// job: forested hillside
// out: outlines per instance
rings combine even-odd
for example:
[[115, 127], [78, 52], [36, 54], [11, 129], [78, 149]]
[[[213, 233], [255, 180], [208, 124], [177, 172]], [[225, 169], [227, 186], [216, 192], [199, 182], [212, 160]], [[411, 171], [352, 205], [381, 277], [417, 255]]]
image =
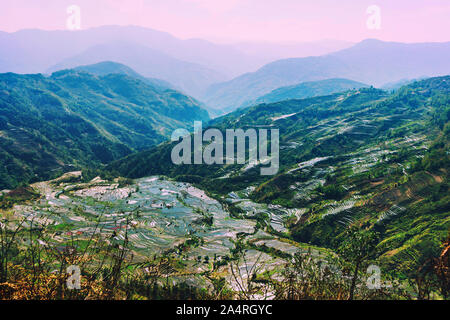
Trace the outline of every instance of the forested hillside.
[[175, 86], [166, 81], [155, 78], [151, 78], [145, 77], [141, 75], [131, 68], [123, 64], [111, 61], [105, 61], [94, 64], [81, 66], [72, 69], [78, 71], [85, 72], [96, 75], [103, 76], [110, 74], [123, 74], [141, 80], [154, 87], [162, 90], [171, 89], [176, 90]]
[[344, 79], [335, 78], [333, 79], [328, 79], [319, 81], [305, 82], [295, 85], [278, 88], [265, 95], [262, 96], [253, 101], [248, 101], [242, 106], [245, 107], [265, 103], [270, 103], [293, 99], [303, 99], [318, 96], [322, 96], [354, 89], [358, 89], [364, 87], [368, 87], [368, 85], [355, 81]]
[[13, 188], [20, 184], [50, 178], [65, 170], [89, 166], [94, 166], [120, 158], [136, 150], [147, 148], [166, 140], [174, 129], [191, 126], [194, 120], [209, 120], [207, 112], [201, 108], [197, 101], [179, 92], [169, 89], [164, 89], [123, 74], [110, 74], [98, 76], [83, 72], [67, 70], [55, 73], [48, 78], [41, 75], [20, 75], [9, 73], [0, 75], [0, 189]]

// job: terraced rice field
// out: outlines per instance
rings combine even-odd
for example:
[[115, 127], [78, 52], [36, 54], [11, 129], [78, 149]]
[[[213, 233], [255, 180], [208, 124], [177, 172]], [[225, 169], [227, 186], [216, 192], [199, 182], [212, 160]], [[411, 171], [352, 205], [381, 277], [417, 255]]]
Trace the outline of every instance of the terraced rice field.
[[[43, 195], [40, 200], [32, 204], [13, 207], [15, 214], [26, 217], [28, 225], [46, 225], [56, 230], [49, 241], [57, 245], [68, 243], [74, 238], [87, 239], [97, 232], [109, 237], [111, 241], [123, 241], [126, 235], [137, 261], [143, 261], [150, 256], [178, 255], [186, 267], [185, 272], [198, 272], [210, 269], [210, 263], [199, 263], [199, 259], [210, 261], [223, 258], [230, 254], [230, 249], [234, 248], [238, 235], [243, 235], [254, 241], [264, 240], [268, 246], [289, 254], [295, 253], [299, 248], [289, 243], [281, 242], [272, 234], [255, 232], [256, 220], [231, 218], [218, 201], [210, 198], [202, 191], [186, 183], [171, 181], [158, 177], [149, 177], [136, 180], [134, 184], [124, 187], [99, 180], [95, 180], [87, 184], [78, 184], [47, 182], [42, 182], [34, 185]], [[285, 213], [278, 208], [270, 208], [247, 201], [249, 214], [263, 209], [271, 214], [271, 223], [278, 231], [286, 231], [282, 218]], [[264, 252], [265, 259], [258, 261], [264, 265], [281, 267], [286, 261], [278, 257], [272, 257]], [[252, 249], [247, 252], [248, 264], [263, 252]], [[177, 246], [185, 244], [183, 253], [177, 253]], [[212, 223], [204, 223], [207, 217], [212, 217]], [[187, 240], [192, 243], [186, 246]], [[194, 237], [196, 241], [192, 244]]]

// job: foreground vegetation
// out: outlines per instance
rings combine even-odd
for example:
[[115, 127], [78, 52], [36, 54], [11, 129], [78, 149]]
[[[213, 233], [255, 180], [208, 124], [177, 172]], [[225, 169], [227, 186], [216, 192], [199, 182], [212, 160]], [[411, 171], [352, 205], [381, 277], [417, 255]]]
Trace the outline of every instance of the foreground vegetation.
[[[250, 268], [246, 263], [246, 244], [238, 241], [225, 262], [213, 262], [211, 270], [203, 274], [209, 281], [207, 286], [201, 287], [190, 284], [190, 275], [179, 272], [180, 261], [170, 254], [148, 258], [144, 261], [136, 261], [128, 237], [129, 219], [125, 222], [122, 230], [117, 233], [123, 236], [120, 242], [99, 232], [86, 239], [74, 234], [69, 242], [62, 246], [51, 245], [55, 231], [36, 221], [16, 221], [11, 217], [3, 217], [0, 230], [0, 299], [7, 299], [138, 299], [290, 299], [332, 299], [336, 300], [371, 299], [447, 299], [450, 287], [449, 252], [450, 244], [447, 240], [440, 255], [428, 260], [407, 280], [401, 281], [377, 274], [367, 275], [363, 271], [370, 263], [374, 263], [375, 234], [356, 228], [351, 228], [346, 231], [347, 238], [340, 247], [338, 255], [316, 255], [311, 252], [297, 253], [285, 264], [283, 272], [279, 276], [262, 271], [262, 261], [257, 261]], [[225, 266], [231, 274], [234, 285], [225, 279], [217, 268]], [[72, 266], [79, 267], [80, 275], [78, 283], [77, 272]]]

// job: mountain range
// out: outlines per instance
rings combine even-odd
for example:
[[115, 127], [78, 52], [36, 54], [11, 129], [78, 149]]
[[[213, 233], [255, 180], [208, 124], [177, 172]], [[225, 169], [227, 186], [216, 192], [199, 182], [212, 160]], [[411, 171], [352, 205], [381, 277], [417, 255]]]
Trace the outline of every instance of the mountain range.
[[180, 89], [175, 87], [170, 83], [160, 79], [155, 78], [151, 78], [145, 77], [138, 73], [134, 70], [126, 65], [111, 61], [103, 61], [95, 64], [83, 65], [73, 68], [73, 70], [78, 71], [89, 73], [96, 75], [102, 76], [110, 74], [123, 74], [140, 80], [147, 83], [152, 86], [161, 90], [165, 90], [169, 89], [176, 90]]
[[[141, 74], [147, 77], [155, 77], [168, 81], [192, 95], [202, 93], [211, 83], [226, 81], [243, 73], [255, 70], [272, 60], [282, 58], [289, 52], [296, 55], [319, 54], [331, 52], [350, 45], [346, 42], [334, 41], [322, 41], [318, 43], [285, 45], [271, 44], [264, 44], [264, 50], [249, 50], [249, 47], [259, 46], [262, 44], [217, 44], [201, 39], [179, 39], [165, 32], [137, 26], [103, 26], [79, 31], [51, 31], [31, 29], [18, 31], [13, 33], [0, 32], [0, 73], [10, 72], [19, 73], [40, 73], [57, 71], [63, 69], [110, 60], [123, 63], [132, 67]], [[264, 53], [268, 49], [275, 52], [268, 56]], [[137, 58], [136, 64], [132, 62]]]
[[268, 64], [253, 73], [247, 73], [227, 82], [211, 85], [201, 99], [210, 107], [220, 110], [231, 110], [241, 107], [279, 87], [297, 84], [301, 82], [322, 80], [333, 78], [344, 78], [365, 83], [371, 85], [377, 86], [407, 78], [417, 78], [450, 74], [450, 42], [442, 43], [424, 43], [410, 44], [387, 42], [370, 39], [361, 42], [347, 49], [322, 56], [312, 57], [283, 59]]
[[90, 48], [80, 54], [62, 61], [46, 70], [47, 74], [55, 71], [74, 68], [78, 66], [94, 64], [102, 62], [106, 60], [124, 64], [130, 67], [146, 77], [156, 78], [167, 81], [184, 92], [194, 96], [200, 96], [205, 88], [211, 84], [226, 79], [224, 76], [215, 71], [194, 63], [190, 63], [173, 58], [159, 51], [140, 45], [127, 42], [121, 43], [111, 43], [99, 45]]

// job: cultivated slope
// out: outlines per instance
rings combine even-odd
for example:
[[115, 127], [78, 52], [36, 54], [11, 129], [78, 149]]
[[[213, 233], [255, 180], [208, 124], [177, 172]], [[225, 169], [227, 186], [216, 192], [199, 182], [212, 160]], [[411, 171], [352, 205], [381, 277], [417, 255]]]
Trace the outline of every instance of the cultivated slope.
[[219, 197], [231, 198], [230, 209], [234, 214], [251, 217], [256, 206], [249, 205], [248, 197], [255, 202], [279, 206], [280, 212], [291, 207], [291, 214], [281, 214], [275, 217], [267, 213], [257, 216], [266, 231], [274, 232], [275, 224], [287, 227], [286, 235], [297, 241], [337, 249], [348, 225], [363, 226], [379, 233], [378, 256], [386, 269], [406, 275], [422, 265], [428, 256], [439, 252], [441, 243], [447, 236], [450, 225], [448, 178], [449, 166], [450, 75], [413, 83], [391, 94], [381, 90], [371, 88], [300, 100], [290, 100], [269, 104], [264, 104], [237, 111], [213, 121], [212, 126], [220, 129], [261, 127], [278, 128], [280, 132], [280, 170], [276, 176], [261, 176], [259, 166], [239, 165], [172, 165], [170, 161], [171, 144], [162, 145], [151, 151], [136, 154], [111, 164], [108, 169], [132, 177], [137, 177], [155, 174], [165, 174], [183, 181], [193, 182]]

